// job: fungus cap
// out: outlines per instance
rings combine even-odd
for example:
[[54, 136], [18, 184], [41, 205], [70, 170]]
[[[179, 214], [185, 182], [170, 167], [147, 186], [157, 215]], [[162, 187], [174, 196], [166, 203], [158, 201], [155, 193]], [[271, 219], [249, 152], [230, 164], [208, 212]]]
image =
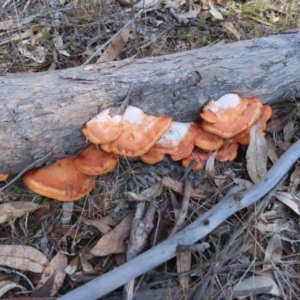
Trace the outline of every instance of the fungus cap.
[[203, 111], [200, 115], [203, 120], [202, 124], [202, 128], [206, 131], [217, 135], [224, 138], [230, 138], [247, 129], [251, 127], [258, 119], [261, 111], [262, 103], [259, 99], [255, 98], [248, 99], [246, 98], [241, 98], [235, 94], [226, 94], [217, 101], [210, 101], [205, 107]]
[[198, 134], [195, 140], [195, 146], [196, 146], [201, 149], [207, 151], [213, 151], [218, 149], [224, 145], [224, 139], [216, 135], [205, 131], [201, 128], [198, 129]]
[[82, 153], [75, 158], [74, 164], [76, 169], [80, 172], [84, 174], [91, 175], [95, 175], [95, 176], [103, 174], [109, 172], [114, 169], [118, 162], [118, 156], [114, 154], [105, 152], [103, 149], [99, 149], [96, 145], [92, 144], [85, 149]]
[[202, 151], [193, 151], [188, 157], [182, 160], [182, 165], [185, 167], [192, 165], [192, 169], [195, 171], [199, 171], [199, 170], [203, 169], [204, 166], [209, 157], [209, 153]]
[[150, 164], [154, 164], [162, 160], [166, 154], [171, 155], [172, 160], [176, 161], [188, 157], [192, 151], [194, 147], [194, 141], [198, 134], [199, 124], [193, 122], [185, 123], [175, 122], [173, 121], [170, 127], [154, 145], [150, 150], [140, 157], [143, 162]]
[[219, 149], [216, 156], [216, 160], [223, 162], [229, 161], [233, 161], [236, 157], [237, 156], [237, 152], [239, 145], [238, 143], [231, 143], [233, 144], [225, 145]]
[[[272, 117], [273, 113], [271, 106], [267, 105], [263, 105], [260, 116], [259, 117], [258, 122], [260, 122], [260, 126], [259, 131], [261, 135], [265, 136], [266, 133], [267, 121]], [[232, 143], [238, 143], [245, 146], [249, 145], [250, 141], [250, 132], [251, 128], [248, 128], [248, 129], [240, 133], [232, 138]]]
[[1, 173], [0, 176], [0, 181], [6, 181], [9, 176], [9, 174], [3, 173]]
[[170, 126], [172, 119], [169, 117], [157, 117], [152, 115], [148, 115], [144, 114], [142, 110], [138, 108], [132, 106], [128, 106], [125, 111], [122, 117], [120, 122], [122, 129], [120, 136], [114, 141], [110, 143], [100, 145], [104, 151], [128, 157], [137, 157], [142, 155], [148, 151], [164, 133]]
[[100, 113], [88, 122], [87, 122], [82, 130], [83, 133], [89, 141], [95, 144], [103, 144], [111, 142], [115, 140], [120, 136], [121, 132], [121, 128], [120, 124], [121, 116], [117, 115], [112, 118], [109, 114], [110, 109], [106, 109]]
[[49, 166], [38, 169], [33, 171], [29, 171], [23, 178], [24, 182], [31, 190], [40, 195], [62, 201], [71, 201], [78, 200], [84, 196], [93, 189], [94, 183], [94, 178], [77, 171], [74, 165], [75, 157], [68, 157], [59, 160]]

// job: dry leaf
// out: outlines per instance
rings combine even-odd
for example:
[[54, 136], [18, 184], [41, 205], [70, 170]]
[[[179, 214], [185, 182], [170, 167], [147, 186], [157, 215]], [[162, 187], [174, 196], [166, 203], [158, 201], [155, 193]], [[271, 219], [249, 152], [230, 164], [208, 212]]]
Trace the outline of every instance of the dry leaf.
[[[191, 252], [189, 251], [186, 252], [178, 253], [176, 258], [177, 266], [177, 272], [179, 273], [183, 272], [188, 271], [191, 269]], [[179, 279], [180, 285], [183, 291], [188, 291], [189, 289], [189, 284], [190, 276], [188, 275], [184, 275], [186, 276], [179, 276]]]
[[288, 121], [290, 117], [290, 113], [286, 113], [280, 116], [275, 119], [271, 119], [267, 124], [266, 132], [273, 134], [281, 131], [288, 122]]
[[[172, 190], [181, 194], [183, 194], [183, 184], [170, 178], [171, 177], [163, 177], [162, 181], [163, 185]], [[189, 195], [193, 198], [195, 198], [202, 199], [207, 197], [203, 194], [205, 190], [198, 188], [195, 189], [191, 189], [191, 195]]]
[[211, 15], [215, 18], [219, 20], [223, 20], [224, 19], [221, 13], [212, 5], [209, 11]]
[[53, 232], [59, 233], [65, 236], [69, 236], [77, 241], [81, 240], [82, 239], [88, 238], [88, 233], [86, 232], [81, 232], [77, 230], [78, 229], [73, 226], [66, 226], [58, 225], [53, 227]]
[[299, 215], [300, 215], [300, 200], [298, 197], [287, 192], [278, 191], [275, 193], [275, 197], [280, 201], [286, 205]]
[[34, 203], [21, 201], [14, 201], [16, 202], [11, 202], [3, 204], [0, 205], [0, 224], [14, 219], [27, 214], [28, 213], [33, 211], [41, 207], [41, 206]]
[[139, 194], [132, 192], [125, 192], [125, 194], [128, 198], [129, 201], [150, 201], [152, 197], [153, 198], [157, 198], [162, 192], [163, 188], [163, 184], [161, 180], [159, 180], [159, 181], [155, 183], [149, 188], [144, 190]]
[[290, 182], [288, 190], [289, 193], [294, 193], [297, 189], [299, 185], [300, 181], [300, 167], [299, 163], [297, 163], [293, 172], [290, 177]]
[[149, 8], [157, 4], [158, 2], [158, 0], [142, 0], [133, 6], [135, 7], [133, 8], [139, 8], [137, 9], [145, 8], [143, 9]]
[[116, 59], [119, 55], [123, 49], [127, 42], [129, 38], [129, 32], [130, 32], [128, 28], [126, 28], [122, 30], [119, 35], [115, 37], [107, 47], [106, 50], [105, 50], [97, 61], [97, 63], [104, 62], [112, 61]]
[[164, 11], [168, 8], [178, 8], [186, 2], [185, 0], [161, 0], [155, 5], [155, 9], [158, 10]]
[[26, 271], [31, 271], [37, 273], [42, 273], [47, 265], [48, 265], [48, 261], [44, 254], [32, 247], [20, 245], [0, 245], [0, 265], [9, 267], [15, 269]]
[[286, 125], [285, 125], [283, 129], [284, 141], [290, 143], [294, 134], [294, 129], [295, 121], [293, 120], [289, 120]]
[[248, 278], [241, 281], [235, 285], [233, 295], [232, 293], [232, 298], [243, 299], [247, 298], [249, 296], [254, 296], [260, 294], [269, 294], [277, 296], [281, 296], [281, 293], [277, 285], [271, 278], [263, 276], [252, 276]]
[[12, 20], [7, 20], [9, 21], [0, 22], [0, 30], [6, 30], [10, 28], [14, 23], [16, 21]]
[[79, 255], [81, 264], [83, 271], [87, 274], [96, 274], [96, 271], [95, 271], [93, 266], [89, 263], [89, 260], [93, 258], [95, 256], [90, 253], [91, 247], [92, 246], [87, 246], [83, 248], [83, 249]]
[[[42, 46], [32, 46], [27, 44], [27, 41], [26, 44], [22, 44], [24, 45], [18, 48], [18, 49], [20, 53], [24, 56], [33, 60], [36, 62], [41, 63], [45, 62], [45, 48]], [[32, 50], [29, 50], [29, 47], [32, 47]]]
[[112, 230], [104, 235], [91, 250], [91, 253], [96, 256], [103, 256], [108, 255], [112, 253], [115, 253], [122, 245], [125, 239], [127, 239], [129, 236], [132, 221], [134, 214], [130, 214], [118, 225]]
[[55, 256], [50, 262], [44, 271], [40, 280], [37, 285], [35, 291], [31, 295], [31, 297], [46, 297], [55, 296], [58, 292], [62, 285], [66, 275], [65, 269], [68, 265], [68, 261], [66, 255], [62, 254], [59, 251]]
[[62, 225], [69, 225], [71, 221], [72, 215], [73, 214], [74, 202], [72, 201], [67, 201], [69, 202], [64, 202], [62, 208], [63, 212], [62, 213], [61, 221]]
[[214, 181], [215, 177], [215, 161], [217, 153], [217, 151], [216, 151], [212, 153], [209, 157], [206, 162], [205, 170], [209, 178]]
[[280, 17], [272, 17], [274, 18], [270, 18], [269, 22], [270, 20], [270, 23], [275, 24], [275, 23], [279, 23], [281, 19]]
[[268, 156], [269, 158], [272, 162], [274, 164], [277, 162], [278, 158], [275, 148], [274, 143], [272, 139], [269, 135], [266, 136], [268, 151]]
[[259, 132], [259, 128], [260, 124], [258, 123], [251, 128], [250, 135], [250, 142], [248, 147], [246, 156], [247, 164], [247, 170], [249, 175], [251, 179], [254, 183], [258, 182], [265, 174], [267, 172], [267, 168], [268, 150], [267, 143], [265, 139]]
[[276, 145], [283, 150], [285, 150], [285, 151], [289, 149], [293, 144], [288, 142], [281, 141], [277, 140], [279, 141], [276, 141]]
[[274, 25], [266, 21], [265, 21], [258, 17], [256, 17], [252, 15], [248, 15], [247, 17], [257, 22], [268, 26], [273, 27]]
[[126, 195], [129, 201], [149, 201], [149, 198], [146, 197], [139, 194], [137, 194], [133, 192], [125, 192], [124, 194]]
[[197, 17], [199, 11], [197, 10], [199, 9], [193, 9], [195, 10], [191, 10], [187, 12], [179, 14], [177, 14], [178, 17], [182, 19], [195, 18]]
[[240, 40], [240, 34], [238, 30], [232, 23], [233, 22], [221, 22], [221, 25], [227, 30], [233, 34], [237, 39], [238, 40]]
[[233, 178], [233, 181], [240, 186], [246, 189], [248, 189], [252, 187], [253, 185], [253, 183], [248, 180], [243, 179], [239, 178]]
[[53, 40], [55, 44], [55, 47], [59, 53], [65, 56], [69, 57], [70, 55], [67, 51], [63, 49], [64, 47], [62, 36], [60, 35], [56, 32], [56, 34]]
[[101, 219], [98, 219], [94, 220], [87, 220], [83, 222], [87, 225], [91, 225], [96, 227], [100, 232], [105, 234], [106, 233], [107, 233], [112, 230], [110, 226], [109, 226]]
[[140, 194], [145, 197], [149, 199], [154, 198], [156, 198], [160, 196], [163, 190], [163, 184], [161, 180], [160, 181], [153, 184], [150, 188], [143, 190]]
[[213, 3], [213, 0], [200, 0], [200, 1], [202, 5], [202, 9], [205, 10], [209, 10], [211, 7]]
[[268, 262], [268, 264], [264, 264], [262, 269], [261, 272], [268, 270], [273, 268], [273, 265], [269, 263], [271, 262], [275, 262], [273, 263], [279, 262], [281, 261], [282, 255], [282, 245], [281, 240], [278, 234], [276, 232], [271, 238], [265, 251], [265, 255], [264, 262]]
[[4, 281], [0, 281], [0, 297], [1, 297], [7, 292], [12, 289], [17, 288], [21, 290], [22, 291], [26, 291], [28, 290], [24, 287], [12, 281], [6, 280], [2, 280]]
[[259, 232], [263, 234], [268, 233], [280, 232], [281, 231], [290, 230], [289, 224], [287, 223], [282, 224], [281, 220], [278, 219], [278, 222], [277, 220], [272, 223], [268, 223], [266, 224], [265, 222], [261, 221], [258, 222], [255, 227], [259, 230]]

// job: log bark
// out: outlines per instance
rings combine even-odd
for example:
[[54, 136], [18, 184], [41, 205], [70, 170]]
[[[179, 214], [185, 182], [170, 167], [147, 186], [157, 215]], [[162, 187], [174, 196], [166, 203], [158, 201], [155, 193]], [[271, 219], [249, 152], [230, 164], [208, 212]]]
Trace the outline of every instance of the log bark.
[[76, 153], [86, 147], [86, 141], [80, 131], [84, 123], [104, 108], [121, 106], [130, 89], [130, 104], [142, 108], [146, 113], [158, 115], [168, 115], [179, 121], [188, 121], [197, 120], [199, 111], [209, 99], [217, 99], [224, 94], [230, 92], [247, 97], [260, 97], [264, 103], [274, 103], [300, 96], [300, 58], [299, 54], [300, 32], [293, 32], [284, 34], [276, 34], [261, 38], [222, 45], [216, 45], [195, 50], [159, 57], [155, 57], [135, 60], [129, 59], [121, 61], [33, 74], [9, 74], [0, 78], [0, 173], [16, 174], [39, 159], [43, 163], [43, 157], [50, 161]]

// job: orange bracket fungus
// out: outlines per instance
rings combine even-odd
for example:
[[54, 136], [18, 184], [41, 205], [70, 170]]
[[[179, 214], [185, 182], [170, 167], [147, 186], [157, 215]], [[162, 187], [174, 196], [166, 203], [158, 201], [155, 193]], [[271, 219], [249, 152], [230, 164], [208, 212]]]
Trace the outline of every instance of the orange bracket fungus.
[[100, 113], [86, 124], [82, 130], [83, 133], [89, 141], [95, 144], [105, 144], [111, 142], [115, 140], [120, 136], [121, 132], [121, 128], [120, 124], [121, 116], [117, 115], [112, 118], [109, 114], [109, 108]]
[[62, 201], [71, 201], [78, 200], [84, 196], [94, 188], [94, 178], [88, 175], [83, 174], [76, 169], [74, 165], [75, 157], [67, 157], [57, 161], [52, 165], [28, 172], [23, 178], [24, 182], [31, 190], [40, 195]]
[[[260, 126], [259, 131], [261, 135], [265, 136], [266, 132], [265, 133], [267, 121], [272, 117], [273, 111], [272, 113], [272, 108], [268, 105], [263, 105], [260, 116], [259, 117], [258, 122], [260, 122]], [[233, 137], [232, 140], [233, 143], [238, 143], [245, 146], [249, 145], [250, 141], [250, 133], [251, 127]]]
[[[47, 167], [28, 172], [24, 177], [24, 182], [30, 189], [39, 194], [47, 197], [63, 201], [71, 201], [80, 199], [93, 189], [95, 176], [106, 173], [114, 169], [118, 162], [118, 156], [133, 157], [140, 157], [145, 163], [153, 164], [162, 160], [167, 153], [174, 161], [181, 160], [184, 167], [191, 166], [193, 170], [197, 171], [203, 168], [205, 163], [210, 156], [209, 152], [217, 150], [216, 160], [223, 162], [235, 160], [239, 144], [249, 145], [251, 127], [257, 122], [261, 122], [260, 130], [261, 134], [265, 135], [266, 123], [272, 116], [271, 106], [265, 105], [257, 98], [241, 98], [235, 94], [226, 94], [216, 101], [210, 101], [200, 115], [204, 121], [200, 123], [192, 122], [186, 123], [172, 122], [172, 118], [163, 116], [159, 117], [145, 114], [141, 109], [131, 106], [127, 107], [123, 115], [118, 115], [113, 117], [109, 116], [109, 108], [103, 111], [85, 125], [82, 132], [92, 144], [76, 157], [64, 158]], [[0, 174], [0, 180], [6, 180], [8, 174]], [[230, 143], [223, 141], [230, 138]]]
[[182, 160], [182, 164], [185, 168], [186, 167], [192, 166], [192, 168], [194, 171], [198, 171], [202, 169], [204, 166], [209, 157], [209, 153], [202, 151], [193, 151], [188, 157]]
[[137, 157], [142, 155], [148, 151], [164, 133], [170, 126], [172, 119], [169, 117], [158, 117], [150, 115], [145, 115], [141, 109], [132, 106], [128, 106], [125, 111], [122, 117], [120, 122], [122, 129], [120, 136], [114, 141], [110, 143], [100, 145], [104, 151], [128, 157]]
[[0, 173], [0, 181], [6, 181], [9, 176], [9, 174], [2, 173], [1, 175]]
[[207, 151], [213, 151], [218, 149], [224, 145], [224, 139], [216, 135], [205, 131], [201, 128], [198, 128], [198, 134], [195, 140], [195, 146], [196, 146], [201, 149]]
[[118, 162], [118, 156], [114, 154], [105, 152], [103, 149], [99, 149], [96, 145], [92, 144], [87, 148], [79, 155], [75, 159], [74, 164], [76, 169], [80, 172], [84, 174], [91, 175], [95, 175], [95, 176], [103, 174], [109, 172], [114, 169]]
[[154, 164], [161, 161], [167, 153], [169, 154], [174, 161], [180, 160], [189, 156], [192, 151], [194, 147], [194, 143], [195, 139], [198, 134], [199, 125], [192, 122], [188, 123], [172, 122], [170, 127], [154, 145], [150, 150], [140, 157], [143, 162], [150, 164]]
[[233, 144], [225, 145], [219, 149], [216, 156], [216, 160], [223, 162], [228, 161], [232, 161], [236, 158], [237, 154], [237, 152], [239, 145], [238, 143], [231, 143]]
[[241, 98], [235, 94], [227, 94], [216, 101], [210, 101], [205, 107], [203, 111], [200, 115], [203, 120], [202, 124], [202, 128], [206, 131], [217, 135], [224, 138], [230, 138], [249, 128], [254, 125], [257, 121], [261, 113], [262, 103], [259, 99], [255, 98]]

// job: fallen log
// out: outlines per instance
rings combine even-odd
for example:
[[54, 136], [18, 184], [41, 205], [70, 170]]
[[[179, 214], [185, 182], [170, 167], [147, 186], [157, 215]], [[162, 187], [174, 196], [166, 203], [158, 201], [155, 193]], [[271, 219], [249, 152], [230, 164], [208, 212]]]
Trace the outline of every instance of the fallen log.
[[195, 50], [164, 56], [134, 60], [128, 59], [122, 61], [99, 64], [33, 74], [9, 74], [0, 78], [0, 173], [16, 174], [37, 161], [39, 165], [62, 157], [74, 154], [86, 147], [86, 141], [80, 131], [84, 123], [104, 108], [112, 107], [116, 108], [122, 104], [127, 95], [130, 104], [142, 108], [146, 113], [158, 115], [168, 115], [179, 121], [188, 121], [197, 120], [199, 111], [209, 99], [217, 99], [224, 94], [230, 92], [246, 97], [257, 96], [265, 103], [274, 103], [300, 96], [300, 58], [299, 54], [300, 32], [284, 33], [261, 38], [222, 45], [215, 45]]

